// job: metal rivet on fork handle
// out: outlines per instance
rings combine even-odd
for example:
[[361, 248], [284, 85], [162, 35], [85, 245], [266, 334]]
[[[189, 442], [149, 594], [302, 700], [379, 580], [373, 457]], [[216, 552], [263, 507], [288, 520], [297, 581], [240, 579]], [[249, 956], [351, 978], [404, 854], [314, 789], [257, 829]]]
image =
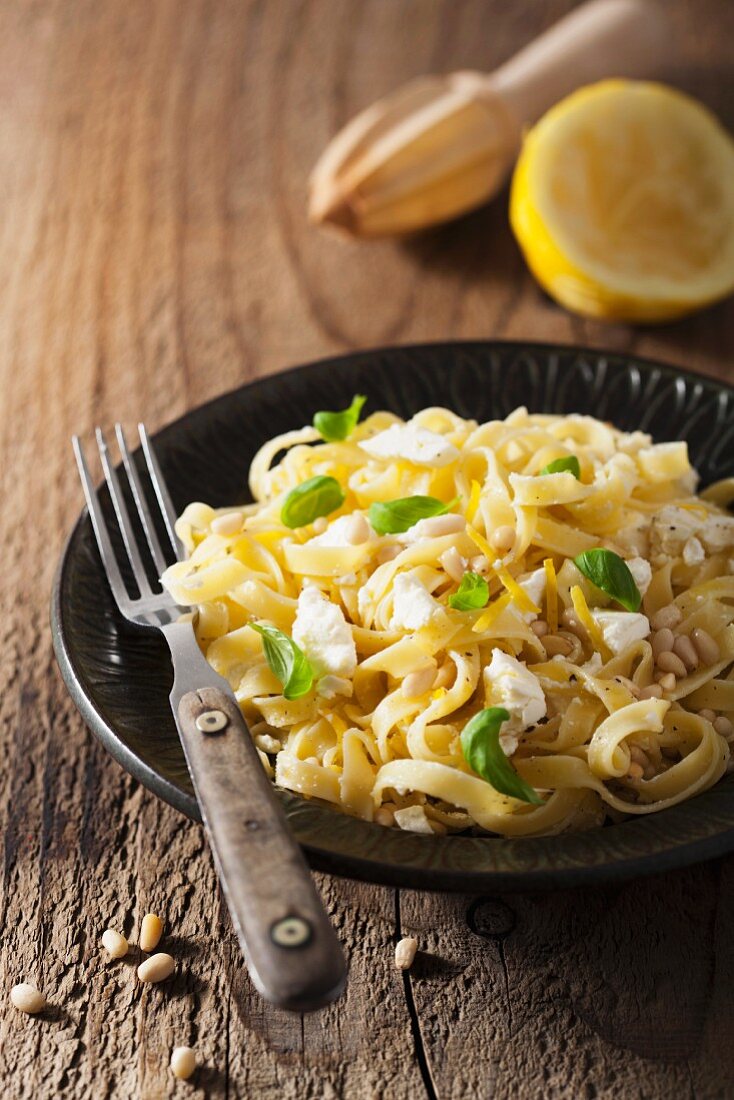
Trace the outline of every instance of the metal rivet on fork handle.
[[305, 919], [298, 917], [286, 917], [272, 924], [270, 932], [272, 940], [278, 945], [284, 947], [302, 947], [310, 941], [312, 933], [311, 925]]
[[228, 723], [228, 719], [225, 713], [220, 710], [212, 710], [204, 712], [198, 716], [195, 723], [198, 730], [202, 732], [211, 734], [222, 731]]

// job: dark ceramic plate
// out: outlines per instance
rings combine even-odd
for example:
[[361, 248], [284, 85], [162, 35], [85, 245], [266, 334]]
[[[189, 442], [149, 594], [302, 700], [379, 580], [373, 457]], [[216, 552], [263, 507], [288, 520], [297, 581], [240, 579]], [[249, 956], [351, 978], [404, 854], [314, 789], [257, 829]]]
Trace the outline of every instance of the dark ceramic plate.
[[[176, 508], [198, 499], [219, 506], [243, 500], [249, 460], [267, 438], [306, 423], [317, 409], [344, 407], [356, 392], [367, 394], [370, 409], [387, 408], [406, 416], [428, 405], [446, 405], [463, 416], [481, 420], [504, 416], [520, 403], [537, 412], [586, 412], [627, 429], [646, 429], [658, 440], [686, 439], [704, 483], [734, 474], [734, 389], [677, 369], [613, 354], [545, 345], [482, 342], [407, 347], [355, 353], [305, 366], [251, 383], [188, 414], [156, 435], [155, 444]], [[689, 864], [734, 849], [734, 774], [701, 796], [669, 810], [589, 832], [536, 839], [497, 839], [462, 836], [429, 837], [391, 830], [350, 818], [286, 792], [280, 792], [292, 829], [314, 867], [371, 881], [425, 888], [476, 891], [555, 887], [622, 878]], [[200, 816], [167, 702], [172, 674], [164, 642], [154, 633], [129, 627], [115, 609], [99, 560], [86, 511], [70, 535], [53, 592], [52, 624], [56, 654], [66, 683], [87, 724], [115, 758], [140, 781], [191, 818]]]

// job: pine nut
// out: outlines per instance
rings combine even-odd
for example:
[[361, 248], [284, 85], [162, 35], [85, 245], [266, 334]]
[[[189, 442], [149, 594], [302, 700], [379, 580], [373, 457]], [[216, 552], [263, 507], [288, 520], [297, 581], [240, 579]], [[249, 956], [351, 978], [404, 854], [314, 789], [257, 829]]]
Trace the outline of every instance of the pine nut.
[[734, 732], [734, 728], [730, 720], [724, 716], [720, 716], [714, 720], [713, 725], [714, 728], [718, 734], [728, 739], [731, 737]]
[[569, 640], [556, 634], [552, 634], [542, 637], [542, 643], [547, 655], [551, 657], [558, 655], [567, 656], [573, 651], [573, 645]]
[[464, 530], [466, 526], [466, 518], [456, 513], [451, 513], [424, 519], [421, 523], [420, 533], [421, 537], [434, 538], [457, 533]]
[[666, 673], [671, 673], [678, 678], [685, 678], [687, 672], [686, 667], [680, 657], [679, 658], [674, 652], [661, 652], [657, 659], [657, 664], [660, 670]]
[[319, 516], [313, 521], [312, 528], [316, 535], [321, 535], [327, 530], [328, 522], [325, 516]]
[[269, 755], [274, 755], [281, 751], [282, 747], [282, 741], [267, 733], [261, 733], [254, 736], [255, 746], [263, 752]]
[[699, 716], [700, 717], [712, 723], [713, 724], [716, 719], [716, 714], [713, 710], [708, 708], [704, 708], [698, 712]]
[[102, 945], [109, 956], [113, 959], [119, 959], [125, 956], [130, 948], [127, 940], [124, 935], [111, 928], [106, 929], [101, 938]]
[[163, 929], [163, 923], [157, 915], [149, 913], [144, 916], [142, 921], [139, 942], [140, 949], [146, 953], [154, 951], [160, 941]]
[[27, 983], [20, 983], [11, 988], [10, 995], [10, 1000], [14, 1007], [27, 1014], [36, 1014], [42, 1012], [46, 1006], [46, 999], [44, 994], [31, 984]]
[[419, 697], [432, 688], [436, 675], [436, 668], [435, 664], [424, 669], [410, 673], [402, 680], [401, 691], [403, 696], [407, 699], [413, 699]]
[[542, 619], [537, 619], [529, 625], [532, 631], [539, 639], [548, 634], [550, 628], [547, 622]]
[[690, 635], [693, 644], [703, 664], [709, 666], [717, 663], [720, 658], [720, 649], [718, 644], [712, 636], [705, 630], [701, 628], [695, 628]]
[[344, 536], [350, 545], [360, 545], [369, 539], [370, 535], [370, 528], [368, 523], [364, 516], [360, 513], [356, 513], [351, 516], [348, 524], [345, 524]]
[[667, 628], [663, 628], [652, 635], [651, 643], [653, 655], [656, 660], [662, 652], [672, 652], [675, 641], [675, 637], [671, 629]]
[[397, 944], [395, 950], [395, 964], [398, 969], [403, 970], [409, 969], [414, 961], [417, 949], [417, 940], [413, 937], [404, 937]]
[[239, 533], [242, 529], [244, 521], [244, 514], [240, 511], [233, 511], [216, 517], [211, 521], [210, 528], [213, 533], [223, 536], [230, 536]]
[[682, 613], [678, 607], [673, 604], [669, 604], [660, 609], [651, 617], [650, 622], [653, 630], [658, 631], [665, 628], [671, 629], [678, 625], [682, 620]]
[[461, 583], [466, 567], [465, 561], [454, 545], [440, 555], [439, 561], [447, 575], [457, 583]]
[[663, 687], [659, 684], [652, 684], [644, 688], [640, 689], [639, 696], [640, 700], [655, 698], [662, 698], [663, 692]]
[[488, 559], [485, 555], [481, 554], [472, 558], [470, 564], [473, 572], [481, 574], [487, 572], [489, 569], [489, 563]]
[[153, 983], [163, 981], [171, 975], [175, 967], [175, 962], [171, 955], [164, 953], [156, 953], [145, 960], [137, 967], [137, 975], [140, 981]]
[[170, 1067], [174, 1076], [179, 1079], [186, 1080], [191, 1077], [197, 1067], [196, 1056], [194, 1050], [187, 1046], [178, 1046], [173, 1049], [170, 1061]]
[[628, 778], [635, 780], [639, 780], [643, 777], [644, 771], [643, 767], [637, 763], [630, 763], [627, 773]]
[[384, 827], [390, 827], [394, 825], [395, 821], [394, 814], [392, 810], [385, 806], [382, 806], [375, 812], [374, 821]]
[[488, 541], [492, 547], [501, 555], [509, 553], [513, 548], [515, 544], [515, 531], [510, 525], [504, 525], [495, 529]]
[[664, 691], [669, 693], [674, 691], [677, 685], [677, 681], [675, 675], [669, 672], [667, 673], [660, 673], [658, 681], [659, 685]]
[[699, 667], [700, 661], [699, 656], [695, 648], [691, 639], [686, 635], [679, 635], [676, 639], [674, 644], [673, 651], [683, 662], [689, 674], [694, 671]]

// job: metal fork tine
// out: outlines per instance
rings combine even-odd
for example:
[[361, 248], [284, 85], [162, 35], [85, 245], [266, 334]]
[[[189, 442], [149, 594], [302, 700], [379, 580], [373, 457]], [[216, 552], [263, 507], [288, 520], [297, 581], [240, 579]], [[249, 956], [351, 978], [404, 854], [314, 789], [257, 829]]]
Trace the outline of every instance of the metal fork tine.
[[73, 436], [72, 443], [87, 506], [101, 557], [113, 595], [121, 611], [125, 614], [130, 612], [131, 602], [121, 575], [113, 548], [109, 536], [106, 523], [78, 436]]
[[125, 546], [141, 596], [151, 594], [151, 589], [137, 543], [117, 475], [110, 460], [107, 444], [102, 429], [96, 428], [96, 435], [100, 458], [114, 508]]
[[128, 449], [122, 426], [118, 422], [115, 426], [116, 435], [122, 458], [142, 526], [159, 575], [163, 573], [167, 567], [167, 562], [164, 555], [147, 502], [139, 475]]
[[177, 560], [183, 560], [186, 556], [184, 548], [175, 531], [176, 513], [149, 437], [144, 424], [140, 423], [138, 429], [149, 473], [164, 519], [166, 528]]

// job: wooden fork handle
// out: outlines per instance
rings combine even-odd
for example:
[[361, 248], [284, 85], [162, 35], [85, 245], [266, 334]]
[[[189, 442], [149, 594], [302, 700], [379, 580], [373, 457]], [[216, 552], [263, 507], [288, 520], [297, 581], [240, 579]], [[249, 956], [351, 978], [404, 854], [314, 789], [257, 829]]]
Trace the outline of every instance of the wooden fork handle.
[[343, 952], [300, 850], [290, 833], [286, 818], [266, 774], [236, 701], [218, 688], [206, 687], [182, 695], [175, 715], [186, 758], [228, 907], [254, 984], [267, 1000], [286, 1009], [305, 1011], [316, 1009], [338, 998], [344, 986], [347, 971]]

